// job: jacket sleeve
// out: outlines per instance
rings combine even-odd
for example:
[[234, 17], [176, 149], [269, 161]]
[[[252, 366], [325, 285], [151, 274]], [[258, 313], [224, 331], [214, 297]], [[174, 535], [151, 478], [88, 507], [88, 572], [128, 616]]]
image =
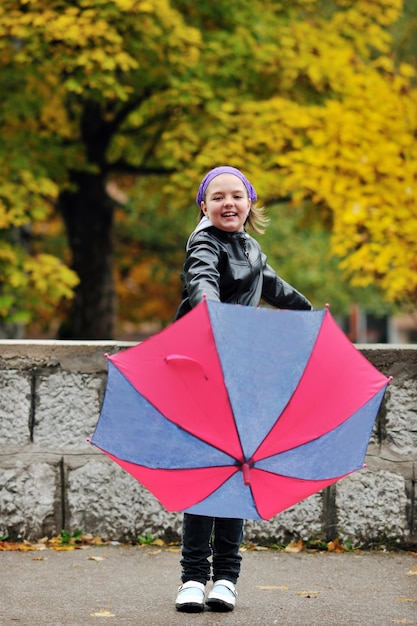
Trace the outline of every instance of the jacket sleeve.
[[192, 308], [201, 302], [204, 296], [210, 300], [220, 301], [220, 275], [219, 268], [221, 251], [211, 239], [202, 238], [198, 237], [190, 244], [184, 264], [183, 275], [183, 282], [188, 294], [190, 304]]
[[310, 302], [306, 297], [277, 275], [273, 269], [266, 263], [266, 256], [264, 259], [262, 297], [267, 303], [279, 308], [299, 310], [311, 310], [312, 306]]

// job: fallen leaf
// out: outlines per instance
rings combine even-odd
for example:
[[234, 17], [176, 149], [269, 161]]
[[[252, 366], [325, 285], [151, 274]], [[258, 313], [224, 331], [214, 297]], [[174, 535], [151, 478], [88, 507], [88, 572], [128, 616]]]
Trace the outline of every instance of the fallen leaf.
[[299, 553], [305, 550], [304, 545], [302, 540], [297, 541], [299, 542], [294, 543], [294, 542], [289, 544], [284, 548], [284, 552], [289, 553]]
[[102, 538], [98, 536], [96, 536], [92, 538], [91, 543], [94, 545], [102, 545], [104, 542]]
[[161, 539], [156, 539], [152, 541], [151, 541], [149, 545], [156, 546], [162, 546], [164, 545], [164, 541]]
[[417, 575], [417, 566], [414, 566], [412, 569], [407, 572], [407, 575], [413, 576]]
[[403, 597], [399, 597], [394, 599], [399, 602], [411, 603], [414, 603], [416, 600], [412, 598]]
[[149, 553], [151, 555], [156, 555], [161, 553], [163, 551], [160, 549], [156, 549], [154, 550], [150, 550]]
[[179, 553], [181, 549], [179, 548], [181, 547], [175, 547], [174, 546], [166, 548], [165, 552]]
[[111, 613], [110, 611], [101, 609], [99, 612], [91, 613], [90, 615], [94, 617], [115, 617], [115, 614]]
[[297, 592], [297, 595], [299, 595], [303, 596], [307, 598], [315, 598], [322, 593], [320, 592], [322, 591], [310, 591], [305, 590]]
[[100, 561], [106, 560], [106, 557], [100, 556], [96, 556], [90, 555], [88, 558], [88, 560], [91, 560], [99, 562]]
[[340, 542], [338, 538], [333, 541], [328, 542], [327, 547], [329, 552], [341, 553], [345, 552], [345, 550]]
[[35, 561], [43, 561], [45, 560], [43, 556], [41, 557], [33, 557], [32, 560]]
[[60, 537], [52, 537], [48, 542], [48, 544], [52, 547], [55, 545], [60, 545], [62, 544], [61, 539]]

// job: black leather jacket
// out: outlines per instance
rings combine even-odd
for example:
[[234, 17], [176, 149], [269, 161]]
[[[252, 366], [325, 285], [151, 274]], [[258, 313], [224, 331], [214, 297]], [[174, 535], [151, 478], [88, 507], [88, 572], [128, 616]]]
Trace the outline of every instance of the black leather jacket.
[[175, 319], [180, 318], [203, 300], [204, 295], [210, 300], [236, 304], [258, 306], [261, 299], [277, 308], [307, 310], [311, 309], [311, 303], [300, 293], [278, 276], [268, 264], [258, 242], [245, 232], [226, 232], [211, 226], [192, 235], [188, 243], [186, 256], [181, 277], [183, 285], [182, 300], [177, 312]]

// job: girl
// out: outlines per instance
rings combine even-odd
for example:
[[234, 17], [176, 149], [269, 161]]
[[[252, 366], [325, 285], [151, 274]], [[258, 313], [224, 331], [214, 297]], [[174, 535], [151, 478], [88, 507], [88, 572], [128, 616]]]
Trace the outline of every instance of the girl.
[[[245, 226], [250, 226], [255, 232], [262, 233], [267, 221], [262, 209], [256, 207], [257, 194], [253, 186], [241, 171], [231, 166], [220, 166], [209, 171], [201, 182], [196, 198], [200, 213], [200, 221], [188, 240], [182, 276], [183, 289], [181, 302], [176, 315], [177, 320], [202, 301], [205, 295], [207, 299], [243, 305], [258, 306], [261, 299], [278, 308], [311, 310], [311, 304], [303, 295], [279, 277], [267, 263], [258, 242], [246, 233]], [[182, 538], [182, 583], [176, 599], [176, 610], [188, 612], [198, 612], [204, 610], [205, 586], [210, 579], [212, 566], [213, 586], [205, 603], [214, 611], [229, 611], [234, 609], [237, 595], [235, 587], [240, 572], [241, 558], [239, 551], [243, 538], [243, 520], [231, 518], [214, 518], [184, 513]]]

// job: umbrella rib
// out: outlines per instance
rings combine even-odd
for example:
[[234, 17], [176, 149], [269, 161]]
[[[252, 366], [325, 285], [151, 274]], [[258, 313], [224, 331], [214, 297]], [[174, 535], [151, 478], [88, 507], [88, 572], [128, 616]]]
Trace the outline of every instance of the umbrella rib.
[[305, 478], [294, 476], [290, 474], [280, 473], [276, 473], [264, 468], [258, 468], [254, 465], [253, 469], [257, 469], [259, 471], [264, 472], [272, 476], [277, 477], [289, 478], [296, 481], [302, 481], [310, 483], [321, 483], [325, 480], [333, 480], [335, 481], [348, 476], [356, 472], [356, 469], [350, 471], [336, 476], [331, 476], [326, 479], [321, 478], [319, 479], [309, 478]]

